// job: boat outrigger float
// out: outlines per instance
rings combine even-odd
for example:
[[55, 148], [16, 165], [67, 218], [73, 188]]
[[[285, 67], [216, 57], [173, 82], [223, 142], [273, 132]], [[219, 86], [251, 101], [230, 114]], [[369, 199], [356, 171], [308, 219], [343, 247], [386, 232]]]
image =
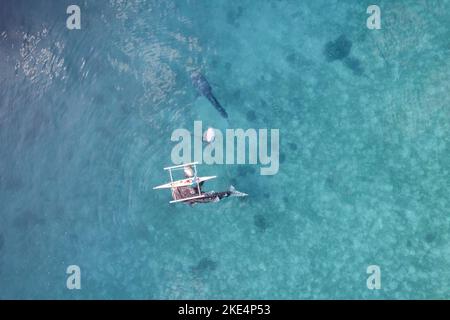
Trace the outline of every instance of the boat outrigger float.
[[[220, 192], [203, 192], [201, 189], [204, 182], [215, 178], [218, 176], [213, 176], [197, 177], [197, 166], [198, 162], [189, 163], [165, 168], [163, 169], [169, 172], [170, 182], [165, 184], [154, 187], [153, 189], [171, 189], [173, 199], [170, 203], [184, 202], [189, 204], [213, 202], [217, 202], [226, 197], [235, 196], [243, 197], [248, 195], [247, 194], [236, 191], [232, 185], [228, 191]], [[183, 170], [185, 179], [177, 180], [174, 181], [173, 174], [175, 170]]]

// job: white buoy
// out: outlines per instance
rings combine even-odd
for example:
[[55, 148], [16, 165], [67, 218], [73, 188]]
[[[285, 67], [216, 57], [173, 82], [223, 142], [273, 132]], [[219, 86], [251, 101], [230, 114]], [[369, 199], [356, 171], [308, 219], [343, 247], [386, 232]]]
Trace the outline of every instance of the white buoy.
[[215, 139], [215, 130], [213, 128], [209, 127], [205, 132], [203, 138], [204, 141], [208, 143], [212, 143]]

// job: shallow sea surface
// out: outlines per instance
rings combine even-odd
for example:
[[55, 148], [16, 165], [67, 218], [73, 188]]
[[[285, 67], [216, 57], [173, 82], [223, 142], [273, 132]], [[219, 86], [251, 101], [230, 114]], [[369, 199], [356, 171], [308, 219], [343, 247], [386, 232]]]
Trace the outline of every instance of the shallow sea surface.
[[[66, 29], [66, 9], [73, 1], [7, 1], [2, 1], [0, 12], [0, 298], [41, 299], [138, 299], [335, 299], [407, 299], [450, 298], [450, 1], [376, 1], [382, 11], [382, 30], [369, 30], [366, 25], [368, 1], [274, 1], [238, 0], [78, 1], [81, 11], [81, 30]], [[192, 130], [195, 119], [215, 128], [271, 128], [280, 130], [280, 171], [274, 176], [260, 176], [260, 165], [199, 165], [200, 175], [219, 175], [206, 189], [225, 190], [232, 184], [250, 197], [226, 199], [218, 203], [193, 206], [169, 205], [170, 193], [151, 189], [169, 180], [162, 168], [171, 164], [172, 132], [179, 127]], [[230, 116], [227, 123], [204, 97], [198, 97], [188, 75], [198, 69], [208, 78], [216, 96]], [[80, 265], [82, 290], [66, 289], [66, 267]], [[368, 265], [381, 267], [382, 290], [369, 290], [366, 285]]]

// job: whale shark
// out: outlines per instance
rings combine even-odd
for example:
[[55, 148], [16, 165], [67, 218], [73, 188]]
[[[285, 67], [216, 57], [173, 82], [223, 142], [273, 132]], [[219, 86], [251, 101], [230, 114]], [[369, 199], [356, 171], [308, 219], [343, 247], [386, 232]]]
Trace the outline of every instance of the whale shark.
[[[199, 203], [203, 203], [218, 202], [224, 198], [233, 197], [244, 197], [248, 196], [248, 194], [238, 191], [233, 187], [235, 186], [230, 186], [229, 190], [220, 192], [216, 192], [212, 191], [208, 192], [201, 192], [202, 198], [198, 198], [186, 201], [185, 203], [192, 205]], [[189, 186], [182, 186], [176, 188], [172, 191], [173, 193], [174, 200], [188, 198], [193, 196], [198, 193], [195, 187]], [[202, 186], [204, 182], [200, 182], [200, 187]]]
[[228, 115], [226, 111], [221, 105], [215, 97], [212, 92], [212, 89], [209, 83], [205, 77], [200, 72], [196, 71], [191, 74], [191, 76], [192, 84], [202, 96], [206, 97], [211, 103], [218, 111], [221, 115], [223, 117], [227, 119]]

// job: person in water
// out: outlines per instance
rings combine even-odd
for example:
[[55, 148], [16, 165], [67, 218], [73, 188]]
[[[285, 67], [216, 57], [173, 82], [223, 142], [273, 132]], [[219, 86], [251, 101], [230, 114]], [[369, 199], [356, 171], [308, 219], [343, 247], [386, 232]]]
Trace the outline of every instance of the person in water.
[[[242, 197], [247, 196], [247, 194], [238, 191], [231, 185], [228, 191], [218, 192], [210, 191], [212, 192], [203, 192], [202, 189], [204, 182], [199, 182], [200, 195], [205, 197], [184, 201], [191, 205], [198, 203], [202, 203], [217, 202], [223, 199], [231, 196]], [[195, 181], [192, 186], [185, 186], [174, 188], [172, 191], [172, 196], [174, 200], [179, 200], [192, 197], [198, 196], [198, 189]], [[184, 168], [184, 173], [186, 178], [194, 178], [194, 173], [192, 167], [188, 166]]]

